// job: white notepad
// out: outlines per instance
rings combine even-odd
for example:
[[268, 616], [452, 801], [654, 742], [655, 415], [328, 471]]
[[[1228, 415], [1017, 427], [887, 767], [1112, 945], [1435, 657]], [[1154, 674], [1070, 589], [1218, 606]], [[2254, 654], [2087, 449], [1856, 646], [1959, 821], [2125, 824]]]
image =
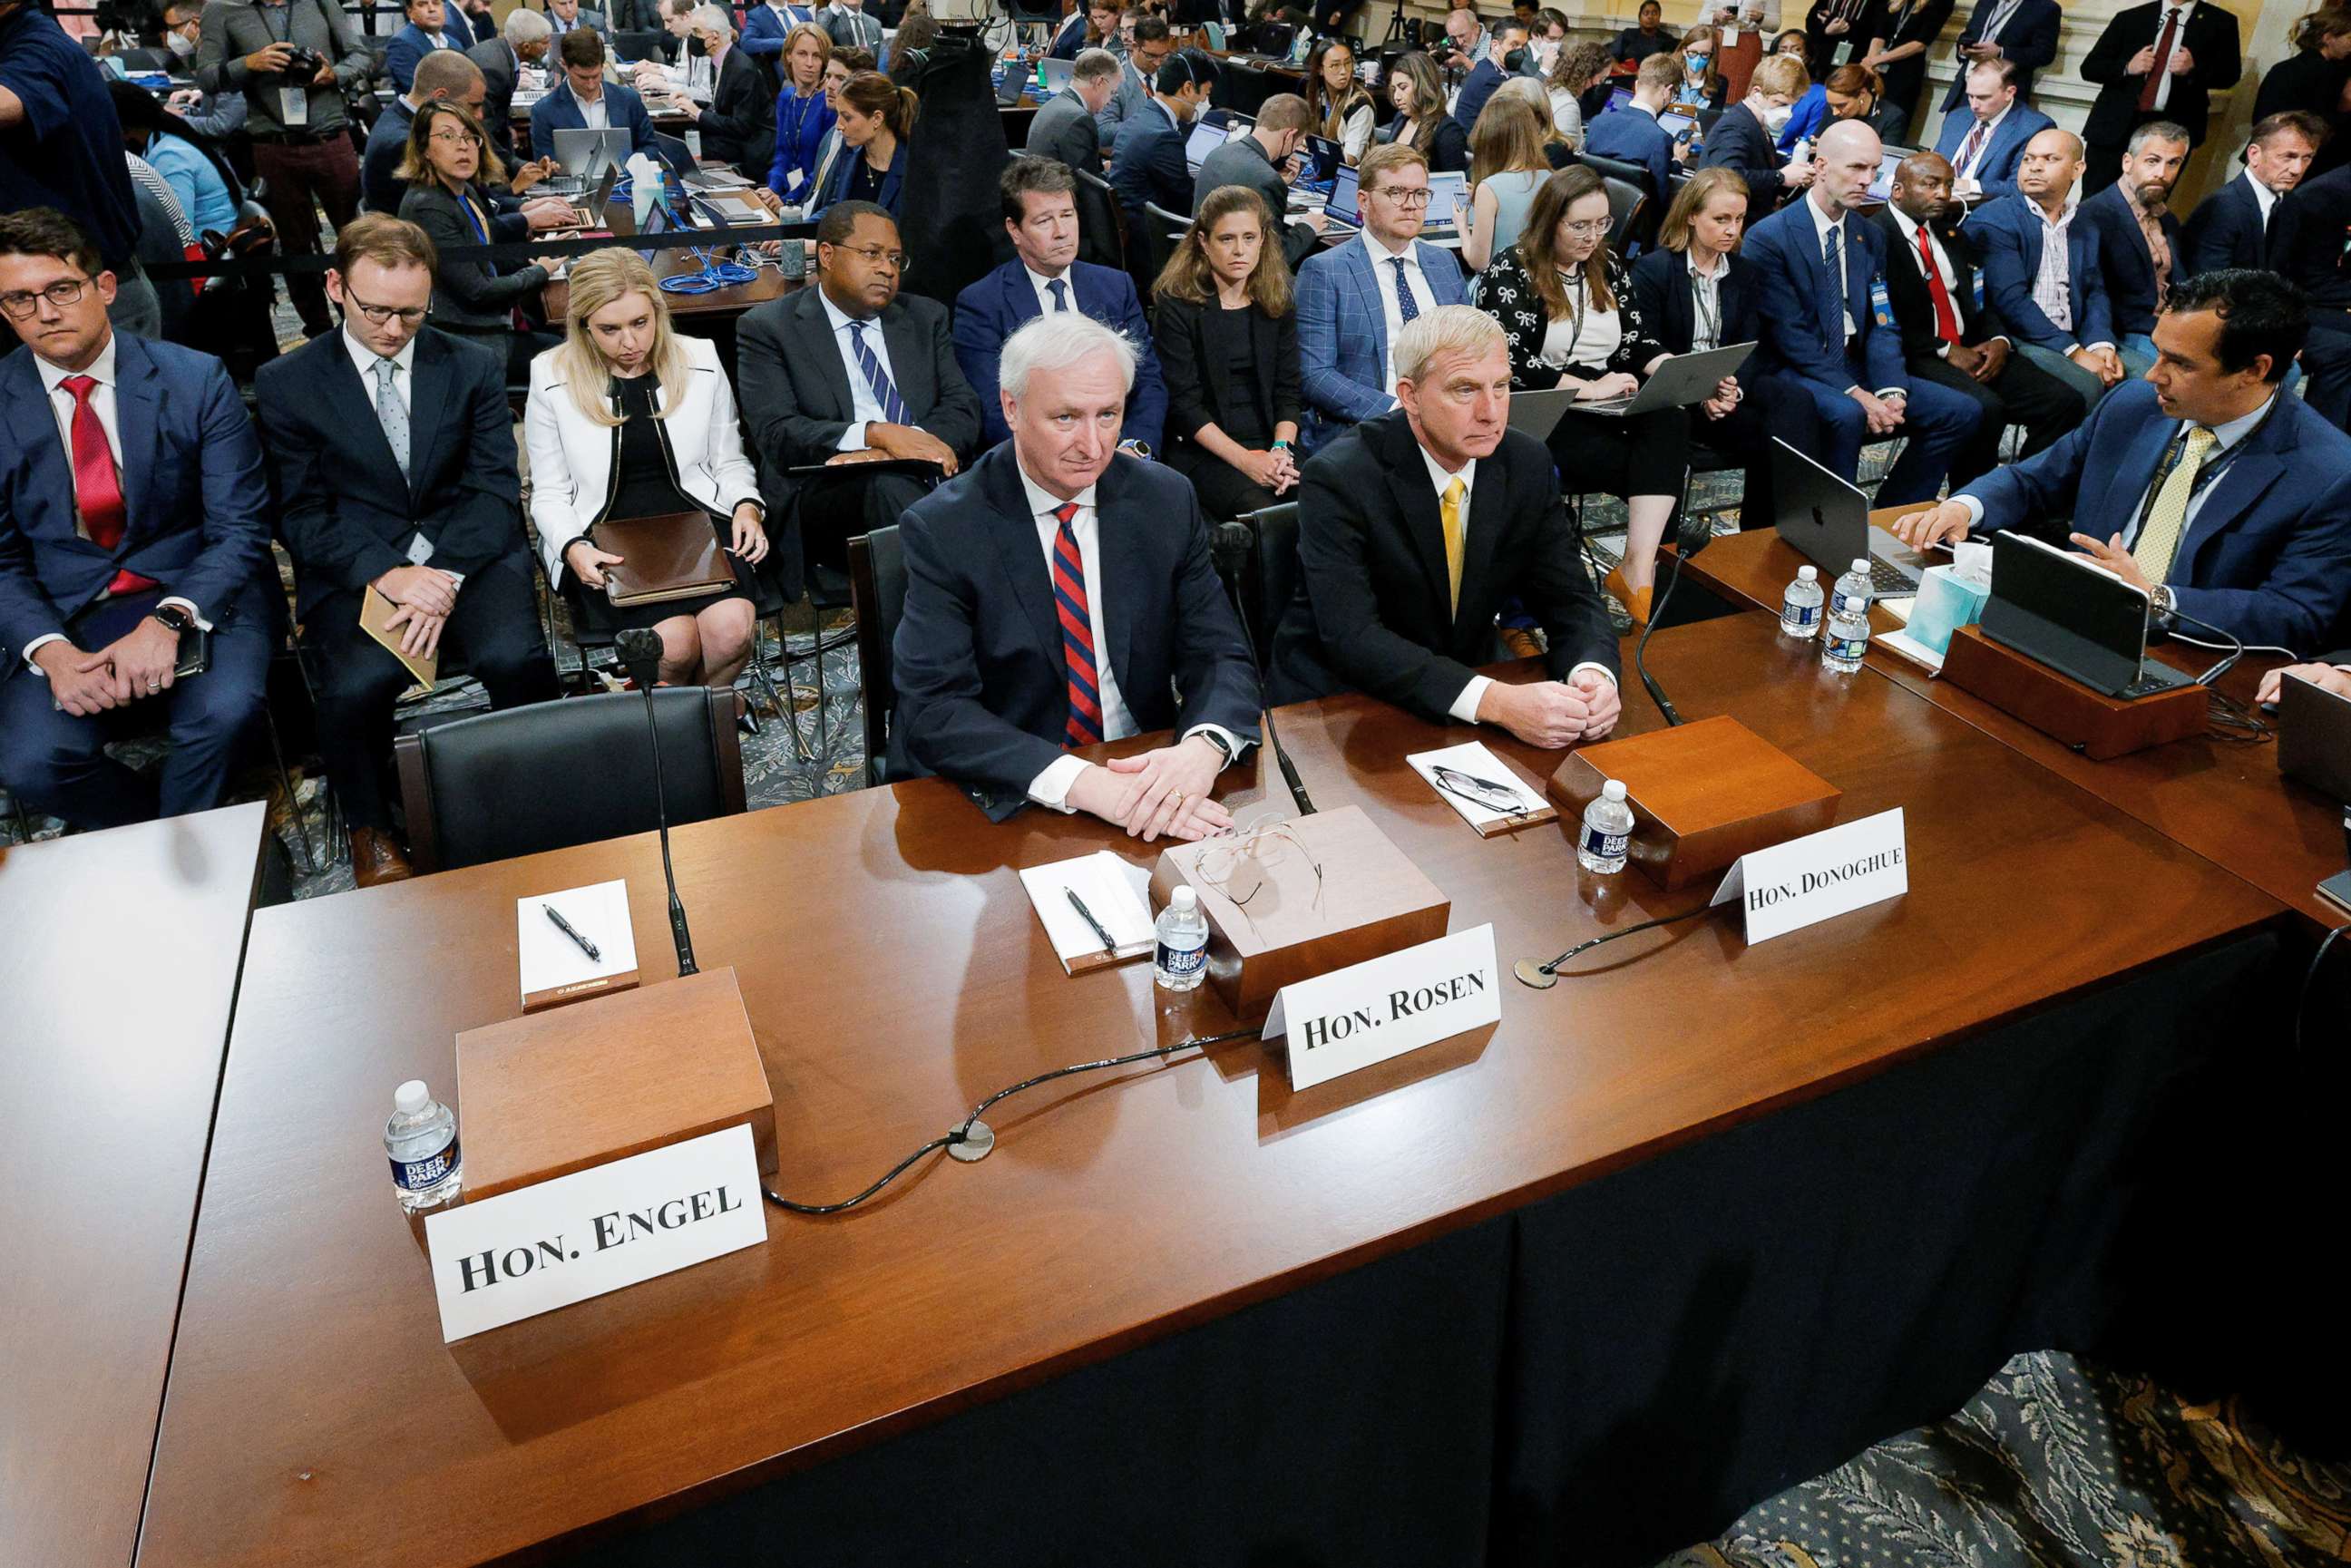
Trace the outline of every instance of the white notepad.
[[[638, 967], [625, 879], [517, 899], [517, 946], [520, 990], [525, 1011], [636, 984]], [[549, 918], [545, 911], [549, 906], [559, 912], [571, 925], [599, 949], [594, 960]]]
[[[1149, 873], [1110, 852], [1099, 851], [1092, 854], [1021, 870], [1019, 875], [1056, 956], [1068, 972], [1137, 956], [1151, 951], [1156, 936], [1148, 896]], [[1114, 940], [1114, 952], [1105, 956], [1102, 939], [1067, 898], [1072, 889]]]
[[1519, 821], [1519, 814], [1495, 810], [1437, 786], [1434, 771], [1440, 766], [1506, 787], [1522, 802], [1524, 814], [1545, 810], [1550, 803], [1531, 789], [1480, 742], [1474, 741], [1437, 750], [1410, 755], [1405, 759], [1440, 798], [1455, 809], [1472, 827], [1483, 828], [1492, 823]]

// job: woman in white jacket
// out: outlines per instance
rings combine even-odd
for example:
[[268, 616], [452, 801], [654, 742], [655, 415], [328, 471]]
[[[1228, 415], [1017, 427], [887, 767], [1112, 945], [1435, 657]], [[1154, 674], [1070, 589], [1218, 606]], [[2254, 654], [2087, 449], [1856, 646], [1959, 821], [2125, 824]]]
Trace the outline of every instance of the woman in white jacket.
[[[757, 625], [750, 570], [769, 550], [755, 471], [742, 447], [735, 398], [713, 343], [673, 332], [666, 302], [648, 265], [633, 251], [614, 247], [575, 261], [568, 278], [567, 340], [533, 361], [525, 422], [532, 488], [530, 510], [551, 581], [566, 595], [575, 624], [602, 632], [651, 625], [662, 638], [661, 680], [730, 687], [750, 655]], [[616, 609], [605, 595], [606, 570], [623, 559], [599, 547], [594, 529], [602, 521], [697, 511], [706, 513], [731, 559], [736, 582], [719, 593]]]

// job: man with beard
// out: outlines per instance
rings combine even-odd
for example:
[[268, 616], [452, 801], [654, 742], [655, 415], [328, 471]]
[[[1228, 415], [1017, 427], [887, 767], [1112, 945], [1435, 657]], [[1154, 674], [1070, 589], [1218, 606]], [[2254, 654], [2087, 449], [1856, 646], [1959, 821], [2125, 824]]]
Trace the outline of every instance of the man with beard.
[[2143, 125], [2131, 136], [2116, 183], [2084, 199], [2079, 211], [2082, 225], [2094, 240], [2122, 361], [2130, 376], [2143, 376], [2154, 362], [2153, 325], [2170, 287], [2189, 275], [2179, 220], [2168, 211], [2168, 201], [2190, 148], [2187, 130], [2169, 121], [2155, 120]]

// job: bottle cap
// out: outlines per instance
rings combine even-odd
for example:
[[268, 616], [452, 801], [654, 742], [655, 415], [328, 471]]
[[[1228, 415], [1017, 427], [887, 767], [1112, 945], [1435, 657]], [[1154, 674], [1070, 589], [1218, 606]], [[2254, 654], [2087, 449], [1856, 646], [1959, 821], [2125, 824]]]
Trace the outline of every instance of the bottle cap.
[[1869, 558], [1856, 558], [1852, 566], [1851, 570], [1854, 574], [1867, 577], [1872, 575]]
[[423, 1112], [432, 1100], [426, 1082], [413, 1079], [399, 1085], [395, 1092], [395, 1111], [402, 1115], [413, 1115]]
[[1797, 575], [1800, 581], [1810, 583], [1817, 580], [1817, 570], [1813, 565], [1807, 564], [1800, 567]]
[[1174, 889], [1170, 898], [1170, 907], [1181, 912], [1187, 913], [1194, 909], [1197, 903], [1197, 894], [1196, 890], [1187, 883]]
[[1604, 782], [1602, 796], [1612, 802], [1622, 802], [1626, 797], [1626, 786], [1622, 780], [1608, 779]]

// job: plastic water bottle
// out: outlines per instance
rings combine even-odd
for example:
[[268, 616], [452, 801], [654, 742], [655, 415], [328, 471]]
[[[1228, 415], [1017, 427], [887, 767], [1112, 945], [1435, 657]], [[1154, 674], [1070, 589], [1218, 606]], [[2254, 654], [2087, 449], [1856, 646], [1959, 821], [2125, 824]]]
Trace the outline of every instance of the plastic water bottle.
[[1623, 872], [1626, 864], [1629, 838], [1635, 823], [1635, 815], [1626, 801], [1626, 787], [1621, 780], [1605, 779], [1601, 793], [1586, 807], [1577, 849], [1578, 862], [1584, 870], [1602, 874], [1614, 874]]
[[1205, 977], [1208, 926], [1199, 906], [1196, 889], [1181, 884], [1173, 891], [1168, 904], [1155, 922], [1155, 980], [1159, 987], [1175, 991], [1187, 991], [1197, 988]]
[[1783, 595], [1781, 630], [1785, 635], [1801, 640], [1812, 640], [1821, 629], [1824, 594], [1817, 580], [1817, 569], [1809, 563], [1799, 568], [1796, 578], [1788, 587]]
[[1821, 656], [1824, 666], [1838, 674], [1852, 674], [1860, 668], [1868, 645], [1871, 629], [1866, 612], [1867, 598], [1855, 599], [1841, 594], [1830, 609]]
[[385, 1126], [384, 1144], [401, 1207], [409, 1214], [432, 1209], [457, 1197], [461, 1184], [462, 1156], [455, 1112], [433, 1099], [424, 1081], [409, 1081], [400, 1085], [395, 1093], [395, 1110]]
[[1865, 557], [1855, 560], [1849, 570], [1836, 580], [1832, 592], [1829, 609], [1832, 616], [1841, 613], [1857, 614], [1865, 620], [1868, 606], [1874, 592], [1870, 563]]

